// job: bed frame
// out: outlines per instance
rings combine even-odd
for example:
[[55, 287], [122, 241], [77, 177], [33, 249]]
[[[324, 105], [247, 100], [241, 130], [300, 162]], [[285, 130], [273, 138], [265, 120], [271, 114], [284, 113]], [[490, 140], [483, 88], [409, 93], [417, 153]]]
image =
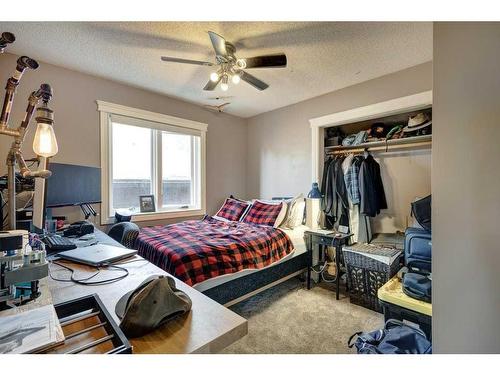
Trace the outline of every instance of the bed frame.
[[287, 280], [295, 276], [299, 276], [307, 272], [306, 280], [308, 288], [310, 287], [310, 267], [312, 263], [312, 251], [307, 251], [275, 265], [226, 282], [201, 292], [214, 300], [227, 307], [233, 305]]
[[[291, 257], [273, 266], [267, 267], [252, 273], [226, 282], [201, 292], [219, 303], [227, 307], [235, 304], [253, 296], [265, 290], [283, 282], [295, 276], [299, 276], [306, 273], [307, 288], [310, 289], [311, 277], [312, 255], [311, 249], [307, 248], [307, 251], [299, 255]], [[108, 234], [113, 238], [128, 248], [132, 248], [136, 238], [139, 232], [139, 228], [133, 223], [125, 222], [114, 224]]]

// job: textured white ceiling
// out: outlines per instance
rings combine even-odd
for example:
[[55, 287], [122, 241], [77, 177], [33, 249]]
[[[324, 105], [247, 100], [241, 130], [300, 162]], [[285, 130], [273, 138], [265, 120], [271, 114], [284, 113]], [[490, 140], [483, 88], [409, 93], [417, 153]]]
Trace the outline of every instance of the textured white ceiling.
[[[158, 22], [77, 23], [59, 22], [51, 23], [1, 22], [0, 31], [14, 32], [17, 39], [7, 52], [28, 55], [38, 60], [132, 85], [200, 104], [217, 104], [210, 97], [231, 96], [226, 112], [245, 118], [298, 102], [364, 81], [432, 60], [432, 23], [406, 22], [360, 22], [356, 23], [326, 22]], [[214, 62], [214, 54], [207, 34], [209, 30], [218, 33], [237, 46], [237, 57], [243, 57], [282, 52], [286, 53], [289, 65], [283, 69], [253, 69], [248, 71], [271, 86], [266, 90], [261, 92], [243, 82], [223, 93], [219, 86], [213, 93], [202, 90], [214, 68], [209, 67], [160, 62], [161, 55]]]

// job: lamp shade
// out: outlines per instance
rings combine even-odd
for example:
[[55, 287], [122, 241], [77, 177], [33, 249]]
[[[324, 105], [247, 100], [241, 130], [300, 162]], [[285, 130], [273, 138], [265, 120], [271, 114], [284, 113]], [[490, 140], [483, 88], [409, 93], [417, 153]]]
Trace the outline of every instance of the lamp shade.
[[51, 157], [57, 154], [58, 150], [58, 146], [54, 131], [52, 125], [47, 123], [39, 122], [36, 131], [33, 143], [33, 149], [36, 154], [43, 157]]
[[312, 188], [307, 197], [310, 198], [322, 199], [322, 195], [319, 189], [318, 182], [317, 184], [316, 182], [312, 184]]

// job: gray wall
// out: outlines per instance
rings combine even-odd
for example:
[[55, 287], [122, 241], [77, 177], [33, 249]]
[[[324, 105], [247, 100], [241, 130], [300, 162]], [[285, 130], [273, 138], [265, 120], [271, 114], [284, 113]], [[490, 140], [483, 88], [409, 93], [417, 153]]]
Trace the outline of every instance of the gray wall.
[[[269, 198], [273, 196], [285, 196], [309, 192], [311, 185], [311, 133], [309, 120], [316, 117], [426, 91], [432, 89], [432, 61], [411, 68], [352, 86], [321, 96], [251, 118], [248, 122], [248, 159], [247, 196]], [[373, 223], [375, 232], [392, 232], [405, 229], [407, 223], [410, 203], [417, 196], [423, 197], [431, 193], [431, 154], [430, 150], [388, 156], [376, 157], [380, 163], [389, 206]]]
[[430, 62], [391, 74], [276, 110], [259, 115], [249, 119], [248, 138], [248, 154], [247, 169], [248, 173], [247, 194], [252, 197], [270, 197], [274, 195], [286, 195], [309, 191], [311, 184], [311, 133], [309, 123], [309, 119], [333, 113], [430, 90], [432, 86], [432, 63]]
[[[217, 210], [224, 198], [230, 194], [245, 196], [246, 190], [246, 121], [234, 116], [210, 112], [196, 105], [119, 83], [40, 62], [40, 68], [36, 71], [28, 71], [23, 77], [17, 92], [10, 125], [18, 125], [23, 117], [29, 93], [38, 88], [41, 83], [46, 82], [50, 83], [54, 90], [54, 97], [50, 104], [55, 113], [55, 130], [59, 145], [59, 152], [52, 161], [92, 166], [100, 166], [99, 142], [99, 119], [95, 100], [101, 100], [202, 122], [208, 123], [207, 142], [207, 211], [212, 214]], [[0, 82], [2, 87], [14, 69], [17, 56], [5, 54], [0, 56]], [[0, 173], [5, 173], [4, 162], [11, 140], [4, 136], [0, 136], [0, 146], [3, 152], [0, 156]], [[32, 143], [35, 127], [33, 122], [23, 148], [26, 158], [34, 155], [32, 149]], [[79, 209], [64, 209], [64, 213], [68, 214], [73, 221], [81, 217]], [[0, 96], [3, 101], [3, 90]]]
[[433, 327], [434, 351], [440, 353], [500, 353], [500, 239], [499, 230], [500, 208], [500, 67], [500, 23], [436, 23], [434, 29], [434, 120], [432, 182], [433, 204]]

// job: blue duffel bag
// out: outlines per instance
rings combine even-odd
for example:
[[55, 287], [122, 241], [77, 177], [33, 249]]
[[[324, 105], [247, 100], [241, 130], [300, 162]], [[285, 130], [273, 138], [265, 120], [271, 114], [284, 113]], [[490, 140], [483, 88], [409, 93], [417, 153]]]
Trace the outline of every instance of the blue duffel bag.
[[[432, 303], [432, 273], [425, 270], [430, 269], [430, 265], [421, 270], [419, 267], [413, 267], [413, 264], [418, 262], [410, 262], [407, 266], [400, 271], [402, 275], [402, 292], [412, 298], [423, 301], [428, 303]], [[422, 260], [418, 263], [422, 264]]]
[[[358, 354], [432, 354], [432, 344], [427, 338], [424, 332], [418, 328], [409, 325], [394, 319], [389, 319], [385, 324], [384, 328], [379, 330], [368, 333], [357, 332], [349, 338], [348, 345], [349, 348], [356, 347]], [[354, 343], [351, 342], [356, 335], [357, 337]]]
[[416, 228], [407, 228], [405, 235], [405, 243], [404, 248], [405, 264], [413, 263], [415, 267], [430, 271], [431, 269], [432, 250], [431, 233], [424, 229]]

